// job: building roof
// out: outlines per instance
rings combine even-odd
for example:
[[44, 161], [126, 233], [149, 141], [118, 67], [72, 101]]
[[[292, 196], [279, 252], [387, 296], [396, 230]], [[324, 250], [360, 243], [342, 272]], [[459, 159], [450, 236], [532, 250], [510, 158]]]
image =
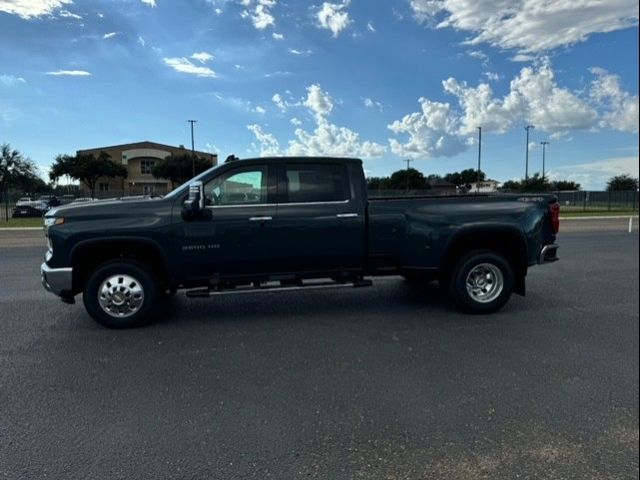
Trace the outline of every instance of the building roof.
[[[188, 153], [190, 150], [183, 147], [179, 147], [148, 141], [141, 141], [143, 142], [138, 142], [90, 148], [77, 150], [78, 152], [97, 151], [112, 149], [119, 149], [124, 150], [150, 148], [162, 149], [179, 150], [184, 150]], [[202, 156], [217, 157], [217, 154], [195, 150], [195, 154]]]

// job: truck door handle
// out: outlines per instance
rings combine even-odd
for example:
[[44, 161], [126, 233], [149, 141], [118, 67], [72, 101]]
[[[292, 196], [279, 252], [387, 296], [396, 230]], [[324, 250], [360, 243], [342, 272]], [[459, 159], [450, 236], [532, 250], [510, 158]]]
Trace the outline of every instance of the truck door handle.
[[251, 217], [250, 216], [249, 221], [254, 222], [258, 222], [269, 221], [273, 220], [271, 216], [257, 216], [255, 217]]
[[339, 218], [354, 218], [358, 217], [358, 214], [356, 213], [344, 213], [340, 214], [337, 214], [336, 217]]

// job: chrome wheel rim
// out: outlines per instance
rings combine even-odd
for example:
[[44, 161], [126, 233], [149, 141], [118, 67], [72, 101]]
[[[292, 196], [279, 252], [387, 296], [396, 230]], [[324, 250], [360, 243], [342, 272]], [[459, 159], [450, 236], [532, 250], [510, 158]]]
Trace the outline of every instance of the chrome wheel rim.
[[103, 311], [114, 318], [125, 318], [133, 315], [140, 310], [144, 302], [144, 290], [140, 282], [129, 274], [111, 275], [103, 281], [98, 290], [98, 302]]
[[488, 263], [483, 263], [474, 267], [468, 274], [465, 282], [468, 294], [475, 301], [481, 303], [488, 303], [496, 299], [502, 293], [504, 286], [504, 278], [500, 269], [495, 265]]

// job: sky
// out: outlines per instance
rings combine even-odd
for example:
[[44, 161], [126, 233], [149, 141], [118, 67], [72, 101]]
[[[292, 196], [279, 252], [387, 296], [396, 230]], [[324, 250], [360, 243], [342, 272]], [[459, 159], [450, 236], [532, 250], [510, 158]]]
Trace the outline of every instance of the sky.
[[[546, 141], [546, 169], [550, 178], [572, 180], [589, 189], [602, 189], [610, 176], [626, 173], [638, 177], [639, 114], [638, 79], [638, 0], [341, 0], [337, 1], [243, 0], [0, 0], [0, 143], [7, 142], [37, 163], [44, 178], [56, 155], [77, 150], [146, 140], [191, 147], [189, 119], [195, 119], [195, 149], [217, 153], [222, 160], [232, 153], [241, 158], [270, 155], [333, 155], [362, 157], [367, 176], [383, 176], [407, 166], [405, 160], [428, 176], [477, 167], [478, 127], [482, 128], [481, 168], [491, 178], [501, 181], [525, 177], [525, 152], [529, 151], [529, 175], [542, 170], [542, 141]], [[525, 125], [533, 125], [527, 146]]]

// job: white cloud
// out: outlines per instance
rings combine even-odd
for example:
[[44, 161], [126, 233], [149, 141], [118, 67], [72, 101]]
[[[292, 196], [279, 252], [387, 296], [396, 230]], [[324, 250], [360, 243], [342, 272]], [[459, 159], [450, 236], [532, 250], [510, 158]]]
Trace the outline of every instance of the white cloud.
[[302, 121], [295, 117], [294, 117], [289, 120], [289, 121], [292, 125], [296, 126], [300, 126], [302, 125]]
[[257, 106], [252, 110], [256, 113], [260, 114], [264, 114], [266, 113], [266, 109], [260, 106]]
[[212, 54], [205, 52], [196, 52], [198, 53], [193, 53], [190, 58], [195, 60], [198, 61], [203, 64], [208, 62], [214, 59], [214, 57]]
[[594, 100], [605, 105], [606, 111], [601, 120], [599, 125], [604, 128], [609, 128], [638, 134], [639, 128], [639, 99], [638, 95], [633, 95], [621, 89], [619, 76], [608, 73], [606, 70], [595, 67], [590, 70], [592, 74], [596, 75], [596, 79], [592, 83], [590, 94]]
[[397, 135], [403, 136], [405, 140], [390, 139], [391, 150], [400, 156], [423, 157], [450, 156], [459, 153], [472, 144], [479, 125], [487, 133], [504, 133], [513, 128], [530, 124], [554, 138], [565, 135], [570, 131], [605, 128], [638, 133], [638, 98], [622, 90], [616, 77], [600, 69], [591, 70], [597, 76], [589, 92], [574, 92], [558, 85], [551, 67], [547, 60], [534, 67], [525, 67], [510, 83], [509, 93], [502, 97], [496, 97], [489, 83], [481, 83], [474, 87], [450, 77], [442, 83], [444, 92], [456, 98], [457, 106], [424, 98], [420, 98], [421, 111], [409, 114], [389, 125], [389, 129]]
[[288, 106], [287, 103], [280, 94], [277, 93], [272, 96], [272, 100], [275, 105], [282, 111], [285, 112]]
[[284, 39], [284, 35], [280, 33], [274, 33], [276, 32], [272, 33], [272, 38], [276, 40], [282, 40]]
[[344, 0], [339, 3], [334, 3], [324, 2], [317, 14], [317, 18], [320, 27], [331, 31], [334, 37], [338, 36], [340, 32], [347, 28], [351, 22], [346, 7], [350, 4], [350, 0]]
[[[368, 141], [361, 141], [358, 133], [345, 127], [336, 126], [328, 121], [327, 117], [333, 110], [336, 101], [318, 85], [314, 84], [307, 88], [307, 95], [303, 102], [298, 102], [295, 106], [305, 106], [315, 119], [315, 129], [310, 132], [300, 128], [301, 121], [294, 118], [289, 121], [297, 127], [294, 132], [294, 138], [288, 141], [288, 148], [281, 148], [274, 135], [264, 132], [259, 125], [249, 125], [248, 127], [254, 134], [259, 144], [260, 154], [264, 156], [280, 154], [299, 156], [319, 156], [323, 155], [338, 156], [355, 156], [367, 158], [378, 157], [385, 153], [386, 148], [374, 142]], [[281, 103], [286, 106], [282, 97], [277, 94], [272, 99], [276, 104]]]
[[367, 30], [370, 32], [375, 33], [376, 31], [376, 29], [372, 22], [368, 22], [367, 25]]
[[142, 3], [148, 6], [152, 7], [156, 7], [156, 1], [154, 0], [141, 0]]
[[73, 3], [72, 0], [0, 0], [0, 12], [16, 15], [26, 20], [43, 16], [51, 15], [55, 11], [66, 5]]
[[145, 47], [146, 46], [146, 42], [142, 36], [138, 36], [138, 43], [143, 47]]
[[52, 71], [46, 72], [46, 75], [57, 76], [89, 76], [93, 75], [90, 72], [82, 70], [58, 70], [56, 71]]
[[488, 56], [483, 52], [479, 50], [470, 50], [465, 53], [469, 56], [483, 61], [488, 59]]
[[605, 188], [607, 180], [614, 176], [618, 175], [627, 174], [637, 178], [639, 174], [639, 164], [637, 155], [632, 157], [620, 157], [610, 158], [574, 165], [562, 165], [550, 169], [548, 177], [552, 180], [567, 180], [579, 182], [583, 188], [587, 189], [600, 190]]
[[8, 87], [12, 87], [17, 85], [26, 83], [25, 79], [21, 77], [17, 77], [13, 75], [6, 75], [2, 74], [4, 75], [0, 75], [0, 84], [5, 86]]
[[60, 18], [65, 18], [82, 19], [83, 17], [77, 14], [71, 12], [67, 10], [60, 10], [58, 14]]
[[308, 49], [309, 50], [298, 50], [290, 47], [288, 51], [292, 54], [300, 56], [307, 56], [313, 53], [312, 50]]
[[485, 71], [487, 72], [483, 72], [483, 76], [487, 78], [488, 81], [499, 81], [501, 78], [500, 74], [493, 72]]
[[582, 0], [577, 3], [573, 0], [556, 0], [542, 2], [538, 0], [408, 0], [417, 22], [436, 28], [450, 28], [470, 32], [475, 35], [464, 43], [473, 44], [487, 43], [506, 49], [514, 49], [526, 53], [542, 52], [558, 47], [585, 41], [591, 34], [609, 32], [638, 25], [638, 4], [636, 0]]
[[121, 32], [110, 32], [103, 35], [103, 39], [108, 39], [112, 38], [121, 34]]
[[333, 100], [329, 94], [321, 89], [320, 85], [314, 84], [307, 88], [307, 98], [304, 100], [303, 105], [313, 112], [316, 117], [323, 117], [329, 115], [334, 108], [334, 104]]
[[252, 124], [247, 126], [247, 127], [255, 136], [260, 145], [260, 156], [275, 156], [280, 155], [280, 148], [279, 143], [273, 134], [268, 133], [264, 132], [260, 126], [256, 124]]
[[377, 108], [382, 111], [383, 109], [382, 103], [380, 102], [367, 97], [363, 99], [363, 102], [366, 108]]
[[463, 138], [458, 135], [460, 120], [451, 107], [449, 103], [433, 102], [425, 98], [420, 98], [421, 112], [416, 112], [406, 115], [400, 120], [395, 121], [387, 127], [397, 135], [408, 137], [404, 144], [395, 138], [389, 139], [391, 151], [398, 156], [412, 158], [449, 157], [466, 150], [467, 146]]
[[275, 18], [271, 12], [271, 9], [277, 4], [277, 0], [240, 0], [240, 4], [246, 8], [240, 15], [244, 18], [250, 18], [255, 28], [261, 30], [271, 26], [275, 25]]
[[209, 67], [193, 64], [188, 58], [182, 57], [163, 58], [163, 60], [166, 65], [178, 72], [204, 77], [212, 78], [216, 77], [215, 72]]

